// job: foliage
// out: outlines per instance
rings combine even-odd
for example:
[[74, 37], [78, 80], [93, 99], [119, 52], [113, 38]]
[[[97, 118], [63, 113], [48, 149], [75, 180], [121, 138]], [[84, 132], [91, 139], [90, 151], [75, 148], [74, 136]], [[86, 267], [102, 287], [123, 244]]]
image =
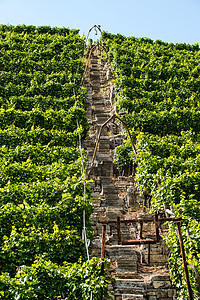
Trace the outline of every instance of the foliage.
[[52, 28], [48, 26], [12, 26], [0, 25], [0, 137], [0, 235], [0, 287], [0, 299], [90, 299], [90, 291], [93, 290], [94, 295], [93, 299], [99, 299], [101, 288], [107, 290], [107, 283], [106, 274], [101, 275], [99, 262], [95, 261], [84, 263], [86, 256], [85, 246], [82, 240], [83, 213], [85, 209], [89, 238], [91, 233], [89, 219], [92, 209], [90, 197], [89, 184], [82, 169], [86, 162], [85, 153], [81, 155], [79, 149], [79, 134], [82, 140], [87, 134], [89, 126], [87, 121], [85, 109], [86, 91], [80, 84], [84, 69], [82, 59], [84, 48], [84, 37], [80, 37], [78, 31], [65, 28]]
[[107, 296], [107, 290], [109, 281], [108, 272], [102, 275], [101, 270], [101, 265], [98, 260], [94, 259], [89, 262], [84, 263], [78, 262], [73, 264], [65, 263], [61, 266], [48, 260], [43, 259], [41, 256], [38, 256], [31, 266], [26, 266], [24, 265], [19, 268], [14, 278], [11, 278], [7, 272], [2, 273], [0, 277], [0, 299], [7, 299], [11, 300], [18, 299], [58, 299], [85, 300], [90, 299], [91, 293], [92, 291], [93, 299], [96, 300], [101, 299], [101, 291], [103, 290], [104, 295]]

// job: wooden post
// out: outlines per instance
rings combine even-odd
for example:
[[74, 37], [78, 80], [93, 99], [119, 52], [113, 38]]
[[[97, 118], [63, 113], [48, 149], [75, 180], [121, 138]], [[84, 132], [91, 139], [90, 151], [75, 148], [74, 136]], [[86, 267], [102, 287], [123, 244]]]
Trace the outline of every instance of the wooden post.
[[155, 213], [154, 218], [155, 227], [156, 235], [156, 240], [158, 243], [159, 239], [159, 230], [158, 219], [158, 215], [159, 214]]
[[[105, 274], [104, 273], [104, 262], [102, 262], [101, 265], [101, 275]], [[103, 289], [103, 287], [101, 287], [101, 300], [103, 300], [104, 295], [102, 294], [104, 294]]]
[[164, 210], [166, 218], [167, 216], [168, 218], [167, 207], [166, 203], [163, 203]]
[[177, 224], [177, 228], [179, 239], [180, 246], [183, 262], [185, 274], [187, 286], [189, 297], [190, 300], [193, 300], [193, 295], [189, 279], [189, 277], [187, 265], [185, 253], [183, 241], [182, 237], [181, 228], [180, 222], [175, 223]]
[[[104, 225], [106, 224], [102, 225], [102, 235], [101, 250], [101, 258], [102, 262], [101, 267], [101, 273], [103, 276], [104, 272], [104, 262], [103, 262], [105, 258], [105, 239], [106, 229], [106, 225]], [[101, 288], [101, 299], [103, 299], [103, 288]]]
[[105, 237], [106, 229], [106, 225], [102, 225], [102, 235], [101, 250], [101, 260], [104, 260], [105, 258]]
[[113, 234], [113, 228], [111, 224], [110, 226], [110, 236], [114, 235]]
[[122, 241], [121, 243], [121, 221], [120, 217], [117, 217], [117, 226], [118, 240], [118, 245], [121, 245]]
[[149, 266], [150, 262], [150, 252], [151, 248], [150, 250], [150, 244], [148, 244], [148, 252], [147, 263]]
[[140, 247], [141, 261], [140, 260], [141, 264], [143, 264], [143, 254], [142, 249], [143, 251], [143, 245], [140, 246]]
[[140, 221], [140, 230], [139, 235], [140, 239], [142, 239], [142, 235], [143, 223], [144, 222]]

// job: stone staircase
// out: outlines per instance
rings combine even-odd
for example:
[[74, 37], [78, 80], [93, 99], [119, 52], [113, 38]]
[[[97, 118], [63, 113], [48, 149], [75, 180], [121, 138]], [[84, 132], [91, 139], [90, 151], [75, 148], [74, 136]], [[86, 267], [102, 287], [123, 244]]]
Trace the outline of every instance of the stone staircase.
[[[110, 121], [105, 128], [101, 136], [99, 147], [94, 162], [93, 166], [90, 171], [90, 177], [94, 180], [91, 184], [94, 210], [91, 219], [94, 235], [91, 255], [97, 257], [101, 257], [101, 247], [102, 221], [111, 220], [116, 220], [118, 216], [122, 219], [129, 219], [132, 217], [149, 217], [148, 213], [143, 212], [142, 206], [144, 199], [140, 195], [132, 177], [119, 176], [119, 172], [113, 162], [114, 155], [116, 146], [122, 144], [124, 137], [120, 123]], [[130, 299], [169, 300], [176, 299], [176, 292], [172, 285], [166, 268], [169, 252], [162, 238], [157, 244], [151, 245], [151, 264], [147, 265], [147, 257], [148, 245], [118, 245], [117, 232], [117, 225], [112, 225], [108, 224], [106, 227], [106, 256], [111, 262], [111, 271], [116, 280], [114, 284], [110, 287], [110, 291], [114, 293], [113, 299], [119, 300], [126, 299]], [[87, 71], [85, 85], [88, 91], [87, 108], [87, 115], [90, 125], [89, 137], [84, 142], [84, 146], [88, 154], [88, 168], [91, 163], [99, 131], [102, 126], [112, 114], [115, 109], [113, 106], [114, 100], [113, 90], [114, 86], [108, 64], [101, 57], [99, 50], [97, 49], [92, 52]], [[132, 224], [122, 223], [121, 226], [122, 236], [122, 240], [138, 239], [139, 235], [139, 223]], [[154, 222], [145, 224], [143, 231], [147, 238], [152, 238], [154, 229]], [[163, 233], [167, 229], [163, 227], [162, 229]], [[163, 236], [161, 230], [159, 235]]]

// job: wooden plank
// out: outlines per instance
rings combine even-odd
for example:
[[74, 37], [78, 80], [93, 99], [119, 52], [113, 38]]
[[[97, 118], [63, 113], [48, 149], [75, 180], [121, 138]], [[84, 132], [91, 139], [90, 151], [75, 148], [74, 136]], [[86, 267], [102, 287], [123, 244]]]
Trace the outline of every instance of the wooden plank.
[[126, 240], [122, 241], [122, 245], [134, 245], [149, 244], [156, 244], [157, 242], [155, 240], [151, 239], [147, 240], [143, 239], [144, 240]]
[[[152, 215], [152, 219], [141, 219], [143, 218], [139, 219], [135, 218], [136, 219], [121, 220], [121, 223], [135, 223], [133, 222], [137, 223], [141, 221], [144, 223], [154, 222], [154, 219]], [[170, 217], [168, 218], [158, 218], [158, 222], [162, 222], [171, 221], [175, 222], [179, 221], [178, 222], [182, 221], [182, 218], [180, 217]], [[107, 221], [103, 221], [99, 223], [106, 224], [117, 224], [117, 221], [115, 220], [109, 220]]]

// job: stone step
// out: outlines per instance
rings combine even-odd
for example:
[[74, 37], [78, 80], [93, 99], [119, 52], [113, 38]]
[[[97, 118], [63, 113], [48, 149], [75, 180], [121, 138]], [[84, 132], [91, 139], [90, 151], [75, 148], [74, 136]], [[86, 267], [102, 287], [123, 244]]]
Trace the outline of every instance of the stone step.
[[144, 284], [143, 280], [131, 279], [123, 279], [119, 278], [121, 279], [116, 279], [115, 288], [116, 290], [121, 292], [123, 294], [129, 294], [141, 296], [141, 295], [145, 295], [146, 291], [147, 288], [145, 282]]
[[100, 77], [100, 75], [99, 71], [98, 66], [96, 68], [92, 68], [90, 72], [90, 77], [92, 77], [96, 76]]
[[[113, 146], [113, 141], [107, 140], [103, 140], [104, 136], [102, 136], [99, 143], [99, 150], [101, 149], [105, 149], [110, 150], [111, 146]], [[86, 140], [84, 143], [84, 147], [86, 147], [88, 149], [94, 149], [96, 145], [96, 140]], [[108, 152], [109, 154], [110, 156], [110, 152]]]
[[[100, 99], [96, 97], [98, 96], [94, 95], [92, 96], [93, 104], [94, 105], [98, 105], [96, 106], [101, 105], [105, 107], [105, 103], [108, 105], [110, 105], [110, 101], [109, 98], [105, 97], [107, 98], [102, 98]], [[100, 109], [98, 107], [95, 109]]]
[[98, 116], [96, 116], [96, 123], [100, 124], [105, 123], [108, 119], [107, 115], [108, 114], [104, 113]]
[[94, 91], [99, 92], [100, 90], [100, 86], [93, 86], [93, 91], [96, 92]]
[[102, 186], [102, 191], [105, 193], [110, 193], [110, 191], [114, 192], [113, 191], [118, 195], [118, 191], [117, 193], [118, 190], [114, 184], [115, 183], [111, 182], [110, 185], [108, 185], [104, 183]]
[[110, 198], [112, 200], [119, 199], [119, 197], [117, 192], [113, 187], [112, 189], [106, 191], [104, 190], [103, 189], [102, 193], [108, 200]]
[[109, 101], [107, 101], [99, 103], [94, 99], [93, 100], [93, 113], [94, 115], [96, 110], [97, 114], [99, 112], [109, 113], [109, 116], [110, 118], [111, 106], [110, 104]]
[[[112, 157], [109, 156], [105, 153], [101, 153], [97, 152], [96, 157], [97, 162], [98, 160], [99, 165], [102, 164], [108, 164], [108, 161], [113, 167], [112, 161], [113, 163], [113, 161]], [[104, 177], [106, 177], [105, 175]]]
[[123, 207], [106, 207], [106, 216], [110, 219], [116, 219], [118, 215], [119, 216], [122, 216], [123, 214]]
[[102, 111], [98, 113], [94, 112], [95, 117], [98, 118], [103, 118], [103, 117], [107, 119], [109, 119], [109, 115], [108, 115], [107, 111]]
[[142, 281], [144, 280], [142, 276], [134, 272], [121, 272], [123, 273], [119, 272], [115, 272], [114, 275], [114, 277], [124, 279], [133, 279]]
[[145, 297], [143, 296], [145, 295], [139, 295], [141, 294], [137, 295], [139, 294], [122, 294], [122, 300], [143, 300], [147, 298]]
[[[95, 114], [94, 111], [96, 110], [100, 111], [104, 111], [104, 113], [106, 108], [108, 108], [104, 106], [106, 105], [101, 103], [101, 104], [96, 103], [98, 104], [96, 104], [95, 101], [93, 105], [94, 107], [93, 114]], [[110, 114], [110, 110], [108, 106], [109, 115]]]
[[[100, 109], [97, 105], [97, 109], [93, 110], [93, 112], [95, 115], [96, 116], [101, 116], [102, 114], [106, 114], [107, 118], [108, 117], [110, 117], [110, 115], [108, 116], [108, 114], [107, 109], [105, 112], [105, 109], [104, 111], [105, 105], [101, 108]], [[107, 104], [106, 107], [107, 108], [108, 108]]]
[[136, 254], [137, 254], [135, 250], [135, 246], [129, 245], [119, 245], [115, 246], [110, 246], [109, 249], [109, 253], [111, 253], [112, 255], [123, 256], [123, 255], [132, 256], [133, 254], [134, 258]]
[[103, 125], [107, 120], [107, 118], [102, 118], [104, 119], [94, 121], [94, 122], [96, 126], [101, 125]]
[[122, 206], [123, 208], [123, 202], [122, 201], [118, 199], [114, 199], [113, 201], [107, 199], [103, 201], [101, 205], [105, 207], [109, 206], [110, 207], [116, 207], [117, 209], [118, 206]]

